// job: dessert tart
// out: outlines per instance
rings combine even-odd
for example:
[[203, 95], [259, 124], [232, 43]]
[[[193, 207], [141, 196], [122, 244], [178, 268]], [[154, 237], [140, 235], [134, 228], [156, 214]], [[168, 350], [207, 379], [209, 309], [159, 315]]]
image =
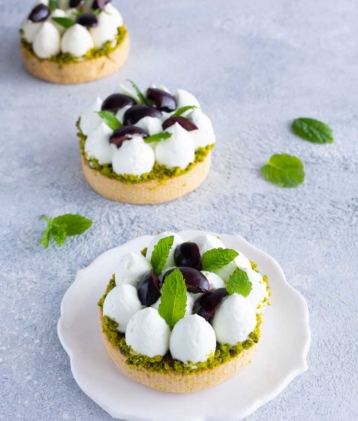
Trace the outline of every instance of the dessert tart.
[[97, 192], [106, 198], [122, 202], [137, 204], [156, 204], [173, 200], [194, 190], [204, 181], [209, 172], [211, 160], [211, 150], [215, 143], [215, 135], [211, 121], [203, 112], [197, 99], [189, 92], [178, 88], [174, 96], [163, 86], [157, 87], [153, 85], [143, 94], [132, 81], [133, 90], [123, 85], [120, 86], [119, 92], [112, 94], [103, 101], [99, 97], [85, 109], [77, 123], [84, 175], [91, 187]]
[[103, 296], [99, 301], [101, 325], [104, 343], [109, 356], [118, 368], [128, 377], [151, 388], [174, 393], [189, 393], [214, 386], [232, 377], [250, 362], [259, 343], [263, 312], [269, 302], [270, 291], [267, 277], [260, 275], [255, 264], [239, 251], [226, 248], [219, 238], [211, 235], [200, 235], [187, 242], [175, 233], [165, 232], [155, 236], [145, 249], [138, 253], [132, 252], [123, 256], [119, 262]]
[[129, 51], [129, 38], [120, 13], [108, 0], [42, 0], [36, 4], [24, 22], [20, 31], [22, 57], [28, 72], [39, 78], [54, 83], [68, 84], [92, 81], [109, 75], [117, 71], [126, 61]]

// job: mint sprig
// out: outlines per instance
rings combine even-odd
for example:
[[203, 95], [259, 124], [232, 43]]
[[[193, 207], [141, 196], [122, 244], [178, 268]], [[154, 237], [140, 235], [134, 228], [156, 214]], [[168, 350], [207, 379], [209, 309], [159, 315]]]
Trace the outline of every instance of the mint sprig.
[[72, 19], [64, 17], [52, 17], [51, 19], [56, 23], [65, 28], [69, 28], [75, 25], [77, 23]]
[[171, 116], [174, 117], [178, 117], [185, 113], [186, 111], [198, 108], [197, 106], [185, 106], [180, 108]]
[[96, 113], [101, 117], [111, 130], [116, 130], [121, 127], [123, 126], [116, 116], [114, 116], [111, 112], [107, 111], [100, 111]]
[[281, 187], [290, 187], [288, 188], [296, 187], [303, 183], [305, 177], [305, 173], [303, 164], [301, 160], [297, 157], [286, 154], [274, 154], [270, 159], [261, 169], [261, 172], [266, 180]]
[[158, 311], [160, 315], [166, 322], [172, 329], [176, 323], [185, 316], [187, 296], [186, 291], [186, 284], [183, 276], [179, 269], [175, 269], [174, 271], [167, 276], [163, 285], [162, 291], [161, 300]]
[[162, 132], [148, 137], [143, 140], [147, 143], [161, 142], [160, 141], [166, 140], [172, 137], [172, 133], [166, 132]]
[[295, 134], [300, 137], [311, 142], [320, 144], [333, 143], [333, 132], [331, 128], [327, 124], [312, 118], [298, 118], [293, 121], [292, 125], [292, 129]]
[[80, 235], [92, 226], [92, 221], [80, 215], [76, 214], [67, 214], [53, 218], [49, 218], [44, 215], [43, 217], [47, 222], [47, 226], [44, 232], [43, 237], [40, 242], [46, 248], [48, 248], [50, 242], [51, 236], [59, 246], [63, 245], [68, 235], [69, 236]]
[[203, 254], [202, 259], [202, 264], [203, 270], [211, 272], [220, 269], [234, 260], [238, 256], [238, 252], [234, 250], [230, 249], [216, 248], [218, 249], [213, 249], [208, 251]]
[[240, 294], [245, 297], [247, 297], [250, 293], [252, 289], [252, 283], [249, 279], [247, 273], [239, 268], [236, 268], [234, 272], [230, 276], [226, 286], [227, 291], [231, 295], [235, 293]]
[[164, 268], [166, 262], [169, 255], [170, 250], [173, 245], [174, 241], [174, 236], [169, 236], [159, 240], [155, 246], [152, 253], [151, 260], [152, 267], [154, 271], [157, 275], [161, 274]]
[[51, 11], [55, 11], [53, 10], [59, 9], [59, 6], [57, 1], [55, 0], [49, 0], [49, 6], [48, 6], [50, 10]]
[[139, 88], [133, 81], [129, 80], [127, 81], [130, 82], [132, 86], [136, 92], [140, 101], [141, 104], [146, 104], [147, 106], [147, 101], [145, 97]]

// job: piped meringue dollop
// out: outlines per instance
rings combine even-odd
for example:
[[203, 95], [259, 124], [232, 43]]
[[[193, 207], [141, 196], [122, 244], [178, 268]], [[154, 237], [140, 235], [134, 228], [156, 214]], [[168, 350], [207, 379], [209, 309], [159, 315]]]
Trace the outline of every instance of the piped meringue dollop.
[[170, 268], [175, 266], [174, 257], [175, 248], [179, 245], [183, 243], [185, 241], [179, 235], [172, 232], [164, 232], [155, 236], [151, 242], [148, 246], [146, 254], [146, 257], [150, 262], [154, 248], [161, 239], [171, 236], [174, 236], [174, 239], [173, 244], [169, 252], [168, 257], [164, 266], [163, 271], [163, 272]]
[[216, 141], [216, 139], [213, 127], [211, 121], [208, 116], [201, 111], [201, 109], [195, 109], [190, 116], [191, 121], [198, 127], [198, 130], [193, 130], [195, 131], [190, 132], [192, 136], [194, 142], [195, 150], [201, 147], [205, 147], [214, 144]]
[[122, 16], [116, 7], [115, 7], [110, 3], [109, 3], [105, 6], [104, 10], [107, 14], [111, 15], [117, 28], [123, 26], [123, 20]]
[[253, 332], [256, 326], [256, 311], [255, 309], [249, 300], [241, 295], [233, 294], [223, 300], [217, 309], [214, 316], [212, 323], [216, 336], [216, 340], [221, 344], [228, 344], [233, 346], [248, 339], [250, 333]]
[[123, 256], [118, 264], [115, 269], [115, 281], [117, 286], [123, 284], [130, 284], [136, 287], [145, 273], [151, 270], [151, 265], [149, 261], [142, 255], [137, 253], [132, 252]]
[[75, 23], [75, 25], [67, 29], [62, 38], [61, 45], [62, 52], [71, 54], [76, 57], [84, 56], [88, 51], [94, 47], [93, 41], [87, 29], [81, 25]]
[[168, 139], [157, 143], [155, 150], [156, 161], [161, 165], [165, 165], [169, 168], [173, 168], [178, 167], [183, 170], [187, 168], [187, 166], [195, 160], [195, 154], [194, 143], [190, 133], [177, 123], [176, 123], [165, 131], [173, 135]]
[[151, 136], [155, 134], [157, 134], [163, 131], [162, 127], [162, 123], [160, 119], [159, 118], [147, 116], [139, 120], [135, 125], [136, 126], [144, 130]]
[[139, 311], [131, 318], [127, 326], [125, 337], [126, 343], [132, 348], [135, 353], [142, 354], [152, 358], [156, 356], [163, 356], [168, 352], [169, 346], [170, 328], [159, 314], [157, 310], [148, 306], [147, 308]]
[[124, 142], [119, 149], [114, 152], [112, 163], [114, 172], [121, 175], [127, 174], [140, 176], [151, 171], [154, 168], [155, 158], [153, 150], [148, 144], [146, 144], [141, 136], [136, 136], [129, 140]]
[[120, 332], [125, 333], [128, 323], [132, 316], [142, 309], [143, 307], [140, 302], [138, 297], [137, 290], [134, 286], [128, 284], [124, 284], [116, 287], [110, 291], [105, 300], [103, 306], [103, 314], [116, 321], [118, 324], [117, 330]]
[[194, 364], [201, 362], [205, 362], [209, 357], [215, 353], [216, 347], [216, 340], [215, 333], [211, 325], [203, 318], [197, 315], [191, 315], [183, 318], [177, 322], [173, 329], [170, 339], [170, 350], [172, 357], [186, 364], [190, 362]]
[[[195, 106], [199, 108], [200, 108], [200, 104], [196, 97], [194, 95], [187, 91], [182, 89], [178, 89], [175, 95], [175, 96], [177, 103], [177, 109], [178, 109], [185, 106]], [[182, 114], [183, 118], [184, 117], [188, 116], [191, 112], [191, 110], [189, 110]]]
[[100, 48], [108, 41], [113, 41], [117, 33], [117, 29], [116, 22], [115, 18], [111, 15], [105, 12], [101, 12], [97, 17], [98, 21], [98, 26], [94, 27], [89, 30], [94, 42], [95, 48]]
[[32, 44], [37, 33], [42, 26], [44, 22], [33, 22], [29, 20], [25, 20], [22, 25], [22, 29], [24, 33], [23, 35], [26, 41]]
[[223, 243], [220, 239], [213, 235], [200, 235], [196, 237], [191, 241], [198, 245], [201, 256], [202, 255], [206, 252], [213, 249], [220, 248], [225, 248], [224, 244]]
[[255, 308], [257, 313], [262, 313], [265, 308], [266, 304], [263, 303], [264, 299], [269, 297], [268, 288], [267, 290], [267, 285], [260, 274], [252, 270], [248, 272], [249, 278], [252, 284], [252, 288], [250, 294], [246, 297], [251, 303], [254, 308]]
[[92, 131], [88, 136], [86, 140], [85, 147], [85, 153], [88, 158], [93, 158], [97, 159], [100, 165], [111, 164], [115, 148], [109, 144], [109, 139], [113, 131], [104, 123], [102, 123]]
[[56, 55], [60, 53], [61, 49], [60, 47], [61, 41], [60, 33], [56, 27], [52, 23], [48, 22], [44, 22], [40, 28], [35, 35], [33, 42], [33, 49], [35, 54], [40, 58], [45, 59]]
[[98, 97], [88, 105], [82, 114], [80, 118], [80, 123], [81, 129], [84, 135], [88, 136], [91, 132], [103, 122], [102, 118], [97, 114], [101, 109], [103, 101]]

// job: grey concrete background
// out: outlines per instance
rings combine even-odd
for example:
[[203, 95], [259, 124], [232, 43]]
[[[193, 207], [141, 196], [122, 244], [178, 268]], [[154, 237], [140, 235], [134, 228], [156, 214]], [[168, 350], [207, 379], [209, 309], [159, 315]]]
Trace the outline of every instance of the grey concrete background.
[[[0, 420], [54, 421], [63, 420], [107, 421], [111, 418], [80, 391], [71, 374], [69, 360], [57, 337], [56, 328], [62, 296], [73, 280], [77, 270], [87, 265], [101, 253], [134, 237], [159, 230], [206, 229], [224, 233], [238, 233], [276, 258], [281, 264], [290, 282], [306, 297], [310, 309], [313, 340], [309, 358], [309, 371], [293, 382], [280, 396], [247, 419], [251, 421], [352, 421], [358, 419], [357, 340], [358, 308], [357, 304], [358, 208], [358, 37], [357, 33], [358, 3], [353, 0], [255, 0], [185, 0], [117, 1], [131, 34], [132, 48], [129, 63], [116, 75], [94, 83], [76, 86], [55, 86], [35, 79], [24, 71], [19, 52], [18, 27], [32, 5], [32, 0], [0, 1], [0, 118], [1, 122], [0, 149], [0, 309]], [[154, 207], [133, 206], [107, 201], [90, 190], [82, 176], [74, 124], [83, 107], [98, 94], [103, 98], [115, 91], [118, 83], [130, 77], [143, 87], [151, 83], [163, 83], [172, 89], [183, 87], [196, 94], [215, 125], [218, 141], [210, 177], [198, 191], [175, 202]], [[45, 251], [39, 243], [44, 225], [40, 215], [56, 216], [67, 212], [80, 213], [94, 219], [93, 227], [83, 236], [70, 239], [61, 249], [53, 245]], [[294, 153], [305, 162], [306, 182], [300, 188], [287, 190], [272, 186], [260, 177], [259, 168], [274, 152]], [[335, 144], [322, 146], [311, 144], [296, 137], [289, 130], [290, 121], [300, 115], [326, 120], [335, 130]]]

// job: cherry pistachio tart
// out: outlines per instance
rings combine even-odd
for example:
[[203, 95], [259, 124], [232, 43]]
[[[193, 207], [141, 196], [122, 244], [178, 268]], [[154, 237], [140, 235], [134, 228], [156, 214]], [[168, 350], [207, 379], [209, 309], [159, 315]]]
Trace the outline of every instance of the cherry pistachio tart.
[[186, 243], [179, 235], [169, 232], [165, 232], [156, 236], [141, 254], [132, 252], [123, 256], [118, 265], [104, 295], [99, 302], [101, 323], [104, 342], [109, 356], [123, 373], [134, 380], [149, 387], [172, 393], [187, 393], [207, 388], [218, 384], [233, 376], [250, 361], [259, 341], [263, 312], [269, 301], [270, 294], [267, 277], [260, 275], [255, 264], [251, 262], [239, 251], [226, 248], [219, 238], [211, 235], [201, 235]]
[[94, 190], [105, 197], [117, 201], [138, 204], [155, 204], [170, 201], [195, 190], [205, 179], [209, 172], [211, 160], [211, 150], [215, 143], [215, 134], [210, 120], [203, 112], [197, 99], [190, 93], [179, 88], [174, 95], [164, 87], [151, 86], [143, 94], [132, 81], [133, 90], [121, 84], [119, 91], [111, 95], [103, 101], [99, 97], [89, 105], [82, 114], [77, 124], [79, 130], [80, 146], [83, 157], [82, 161], [85, 178]]
[[38, 78], [55, 83], [80, 83], [95, 80], [109, 75], [117, 71], [123, 65], [127, 58], [129, 50], [129, 39], [120, 12], [111, 4], [110, 0], [42, 0], [36, 4], [22, 25], [21, 33], [21, 48], [23, 60], [28, 71]]

